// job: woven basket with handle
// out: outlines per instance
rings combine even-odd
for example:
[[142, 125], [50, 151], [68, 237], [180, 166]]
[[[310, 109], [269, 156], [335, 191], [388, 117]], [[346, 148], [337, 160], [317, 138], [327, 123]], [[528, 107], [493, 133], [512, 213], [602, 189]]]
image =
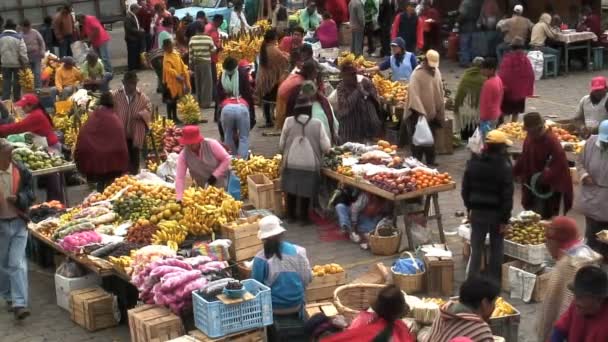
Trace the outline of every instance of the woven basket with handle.
[[[408, 294], [413, 293], [420, 292], [424, 290], [425, 280], [425, 271], [421, 269], [417, 269], [417, 273], [411, 275], [394, 272], [392, 267], [391, 272], [393, 277], [393, 281], [395, 285], [396, 285]], [[413, 264], [416, 267], [417, 264], [412, 254], [407, 251], [401, 254], [402, 257], [407, 254], [414, 261]]]
[[387, 285], [373, 284], [349, 284], [338, 287], [334, 292], [334, 304], [339, 312], [349, 320], [353, 320], [359, 312], [367, 310], [376, 299], [379, 292]]
[[[369, 236], [369, 246], [372, 253], [376, 255], [392, 255], [397, 253], [400, 245], [401, 239], [401, 233], [399, 232], [390, 236], [381, 236], [378, 231], [378, 225], [374, 230]], [[385, 229], [389, 228], [382, 228]]]

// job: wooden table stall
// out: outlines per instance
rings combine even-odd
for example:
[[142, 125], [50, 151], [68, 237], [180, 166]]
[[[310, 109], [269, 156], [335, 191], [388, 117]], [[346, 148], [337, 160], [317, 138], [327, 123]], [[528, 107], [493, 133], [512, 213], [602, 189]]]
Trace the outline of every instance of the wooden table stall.
[[557, 42], [563, 44], [565, 67], [565, 73], [567, 74], [569, 71], [569, 60], [571, 51], [580, 50], [586, 50], [587, 56], [587, 64], [591, 59], [591, 41], [597, 41], [598, 37], [592, 32], [560, 32], [556, 34], [556, 38]]
[[[410, 228], [410, 223], [407, 217], [412, 214], [417, 214], [422, 213], [426, 219], [435, 219], [437, 222], [438, 230], [441, 243], [446, 243], [438, 197], [439, 193], [453, 190], [457, 187], [454, 182], [447, 184], [418, 190], [397, 195], [382, 189], [362, 179], [357, 179], [345, 176], [329, 169], [323, 168], [322, 173], [326, 176], [336, 181], [375, 195], [393, 202], [395, 224], [401, 218], [408, 240], [408, 249], [413, 251], [415, 248]], [[411, 210], [410, 205], [412, 200], [424, 198], [424, 208], [422, 212], [415, 210]], [[430, 215], [431, 205], [433, 209], [433, 215]], [[400, 225], [396, 224], [397, 228]]]
[[34, 189], [38, 189], [38, 178], [44, 176], [56, 173], [60, 173], [62, 181], [62, 187], [63, 197], [66, 205], [69, 203], [68, 198], [67, 184], [66, 177], [66, 173], [76, 170], [76, 165], [72, 162], [56, 167], [32, 171], [31, 172], [33, 179], [33, 183]]

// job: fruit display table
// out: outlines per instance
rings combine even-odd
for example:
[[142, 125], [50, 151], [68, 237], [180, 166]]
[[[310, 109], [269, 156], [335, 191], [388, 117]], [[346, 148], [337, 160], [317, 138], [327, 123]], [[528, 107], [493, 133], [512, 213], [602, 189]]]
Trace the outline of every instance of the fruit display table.
[[32, 171], [31, 171], [33, 178], [33, 185], [34, 189], [38, 189], [38, 177], [45, 176], [50, 174], [59, 173], [61, 174], [63, 184], [62, 189], [64, 200], [67, 203], [69, 203], [68, 199], [68, 195], [66, 177], [66, 173], [77, 170], [75, 163], [68, 163], [60, 166]]
[[[438, 230], [441, 243], [446, 243], [445, 238], [441, 213], [438, 198], [439, 193], [454, 190], [456, 186], [455, 182], [421, 189], [400, 194], [396, 194], [382, 189], [364, 179], [359, 179], [346, 176], [326, 168], [322, 168], [322, 174], [336, 181], [359, 189], [363, 191], [368, 192], [393, 202], [394, 214], [395, 221], [402, 220], [408, 240], [408, 249], [411, 250], [415, 249], [409, 223], [406, 218], [411, 214], [417, 214], [421, 212], [412, 210], [410, 204], [414, 201], [418, 199], [424, 198], [424, 209], [422, 213], [426, 219], [435, 219], [437, 222]], [[433, 215], [430, 215], [431, 205], [433, 210]]]

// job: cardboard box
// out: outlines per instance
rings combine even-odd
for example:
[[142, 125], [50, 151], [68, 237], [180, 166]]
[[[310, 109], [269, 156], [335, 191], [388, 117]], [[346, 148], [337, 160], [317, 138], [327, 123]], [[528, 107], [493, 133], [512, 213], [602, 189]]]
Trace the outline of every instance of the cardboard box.
[[229, 249], [231, 259], [238, 262], [252, 259], [263, 247], [263, 243], [257, 236], [259, 229], [258, 221], [262, 217], [258, 216], [252, 216], [252, 217], [237, 219], [236, 222], [239, 226], [234, 228], [231, 224], [223, 225], [221, 228], [222, 237], [232, 240], [232, 244]]
[[87, 288], [70, 292], [70, 298], [71, 320], [89, 331], [95, 331], [118, 325], [119, 321], [118, 312], [117, 301], [115, 297], [109, 293], [98, 287], [93, 288]]
[[[549, 284], [549, 280], [551, 276], [551, 272], [545, 272], [537, 275], [536, 280], [532, 294], [531, 299], [536, 302], [542, 302], [546, 291]], [[520, 269], [526, 264], [522, 261], [518, 260], [514, 260], [503, 264], [502, 267], [502, 279], [501, 284], [503, 290], [510, 293], [511, 289], [509, 278], [509, 268], [514, 267]]]
[[453, 123], [452, 119], [446, 119], [443, 124], [441, 128], [434, 130], [435, 150], [437, 154], [454, 154], [453, 137]]
[[96, 286], [101, 284], [101, 278], [94, 273], [90, 273], [82, 277], [73, 278], [69, 278], [62, 276], [58, 274], [55, 274], [55, 288], [57, 304], [60, 307], [71, 312], [70, 305], [70, 293], [73, 291]]
[[262, 174], [255, 174], [247, 176], [248, 189], [249, 197], [250, 201], [256, 209], [273, 209], [273, 200], [274, 184], [266, 175]]
[[199, 330], [194, 330], [189, 332], [189, 335], [194, 338], [198, 342], [264, 342], [266, 338], [266, 334], [264, 329], [256, 329], [243, 332], [240, 332], [226, 336], [214, 339], [207, 336]]
[[327, 274], [323, 276], [319, 277], [313, 277], [311, 282], [308, 286], [306, 290], [306, 301], [311, 302], [323, 300], [332, 300], [335, 289], [340, 286], [346, 284], [346, 272], [342, 272], [334, 274]]
[[162, 342], [177, 338], [184, 335], [184, 330], [181, 318], [172, 313], [169, 309], [159, 305], [145, 305], [128, 310], [128, 319], [132, 342]]

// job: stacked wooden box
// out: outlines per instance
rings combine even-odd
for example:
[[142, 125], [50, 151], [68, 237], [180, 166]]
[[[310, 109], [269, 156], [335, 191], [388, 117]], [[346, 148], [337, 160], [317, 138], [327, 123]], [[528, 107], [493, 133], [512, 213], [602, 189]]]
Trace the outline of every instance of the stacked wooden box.
[[[426, 268], [426, 280], [427, 294], [432, 297], [445, 296], [449, 296], [453, 295], [454, 273], [454, 262], [452, 257], [444, 257], [430, 256], [424, 255], [424, 261]], [[445, 244], [432, 244], [430, 245], [423, 245], [422, 247], [428, 246], [444, 250], [449, 250]]]
[[182, 322], [180, 318], [174, 314], [168, 309], [159, 305], [145, 305], [128, 310], [128, 318], [131, 337], [132, 342], [162, 342], [177, 338], [185, 334]]
[[255, 174], [247, 176], [249, 199], [252, 205], [257, 209], [272, 209], [273, 207], [274, 186], [273, 181], [269, 179], [266, 175], [262, 174]]
[[259, 216], [252, 216], [252, 217], [237, 219], [236, 223], [236, 227], [229, 224], [222, 226], [221, 231], [223, 237], [232, 241], [232, 243], [229, 249], [231, 259], [237, 262], [239, 262], [252, 259], [263, 247], [262, 241], [257, 236], [259, 228], [258, 222], [260, 218]]
[[95, 331], [118, 325], [118, 321], [115, 312], [117, 309], [117, 305], [115, 301], [115, 297], [98, 287], [93, 287], [70, 292], [70, 303], [71, 319], [76, 323], [89, 331]]
[[308, 286], [306, 290], [306, 302], [313, 302], [323, 300], [328, 300], [333, 299], [333, 294], [336, 288], [342, 285], [346, 284], [346, 272], [342, 272], [338, 273], [332, 274], [327, 274], [323, 276], [317, 277], [313, 277], [311, 282]]

